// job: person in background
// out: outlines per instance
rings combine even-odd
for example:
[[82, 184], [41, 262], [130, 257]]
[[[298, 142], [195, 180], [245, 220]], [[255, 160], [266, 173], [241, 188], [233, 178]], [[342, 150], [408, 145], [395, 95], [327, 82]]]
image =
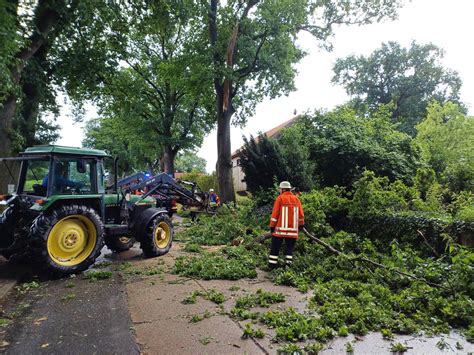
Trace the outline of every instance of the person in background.
[[213, 191], [215, 190], [211, 188], [209, 191], [209, 206], [213, 209], [214, 209], [220, 206], [220, 199], [218, 195]]
[[304, 225], [304, 212], [300, 201], [296, 195], [291, 192], [291, 184], [287, 181], [282, 181], [279, 186], [280, 195], [275, 200], [272, 213], [270, 220], [270, 229], [272, 236], [271, 248], [268, 262], [270, 269], [274, 269], [278, 264], [279, 252], [284, 240], [285, 242], [285, 261], [288, 266], [292, 264], [293, 258], [292, 254], [297, 240], [299, 231], [303, 229]]

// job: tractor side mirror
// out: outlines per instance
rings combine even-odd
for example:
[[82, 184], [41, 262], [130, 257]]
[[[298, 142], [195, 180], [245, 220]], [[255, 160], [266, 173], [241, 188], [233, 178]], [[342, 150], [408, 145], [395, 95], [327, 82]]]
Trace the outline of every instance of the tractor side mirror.
[[84, 160], [85, 159], [82, 159], [78, 160], [76, 165], [76, 169], [78, 173], [82, 174], [86, 173], [86, 164]]

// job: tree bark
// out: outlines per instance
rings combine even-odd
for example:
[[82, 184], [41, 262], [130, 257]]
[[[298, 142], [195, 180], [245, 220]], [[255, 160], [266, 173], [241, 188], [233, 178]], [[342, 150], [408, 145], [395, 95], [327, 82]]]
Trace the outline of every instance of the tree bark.
[[162, 161], [163, 161], [164, 172], [174, 177], [174, 171], [175, 171], [174, 167], [174, 163], [176, 155], [176, 152], [169, 146], [165, 146], [164, 149], [163, 157]]
[[[218, 31], [217, 24], [217, 16], [218, 0], [211, 0], [208, 15], [208, 23], [210, 43], [213, 48], [213, 55], [212, 59], [215, 71], [214, 76], [214, 87], [216, 95], [217, 131], [217, 145], [218, 157], [216, 166], [216, 170], [221, 201], [225, 203], [235, 203], [235, 195], [232, 174], [230, 127], [231, 118], [235, 111], [232, 105], [232, 84], [230, 80], [222, 77], [219, 73], [219, 69], [224, 63], [224, 58], [221, 57], [217, 46]], [[235, 48], [238, 26], [237, 24], [232, 33], [228, 47], [226, 51], [226, 65], [231, 68]]]
[[[218, 180], [219, 192], [222, 202], [235, 202], [235, 194], [233, 182], [232, 171], [231, 148], [231, 142], [230, 135], [232, 111], [228, 110], [224, 112], [219, 112], [217, 128], [217, 145], [218, 155], [216, 171]], [[218, 102], [222, 102], [222, 100], [218, 100]]]
[[[0, 111], [0, 157], [7, 157], [11, 155], [12, 147], [11, 135], [12, 127], [12, 118], [15, 112], [17, 104], [17, 99], [15, 95], [10, 95], [6, 100], [3, 105], [3, 107]], [[6, 194], [7, 192], [8, 184], [16, 183], [16, 181], [11, 181], [11, 177], [6, 168], [3, 165], [0, 169], [0, 194]]]

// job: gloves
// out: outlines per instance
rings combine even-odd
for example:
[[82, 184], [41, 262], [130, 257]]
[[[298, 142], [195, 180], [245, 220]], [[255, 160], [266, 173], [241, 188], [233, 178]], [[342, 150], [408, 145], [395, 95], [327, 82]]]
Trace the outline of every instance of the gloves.
[[300, 231], [304, 230], [302, 229], [305, 228], [305, 225], [300, 225], [298, 228], [299, 232]]
[[270, 230], [271, 234], [273, 234], [275, 230], [275, 227], [271, 227]]

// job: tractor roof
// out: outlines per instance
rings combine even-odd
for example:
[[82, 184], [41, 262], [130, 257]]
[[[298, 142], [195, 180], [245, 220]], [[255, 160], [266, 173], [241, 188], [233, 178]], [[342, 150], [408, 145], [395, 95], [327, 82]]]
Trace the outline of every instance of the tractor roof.
[[37, 146], [34, 146], [26, 149], [21, 155], [40, 154], [62, 154], [69, 155], [90, 156], [105, 157], [109, 156], [107, 153], [101, 150], [92, 149], [84, 148], [70, 147], [54, 145], [41, 145]]

